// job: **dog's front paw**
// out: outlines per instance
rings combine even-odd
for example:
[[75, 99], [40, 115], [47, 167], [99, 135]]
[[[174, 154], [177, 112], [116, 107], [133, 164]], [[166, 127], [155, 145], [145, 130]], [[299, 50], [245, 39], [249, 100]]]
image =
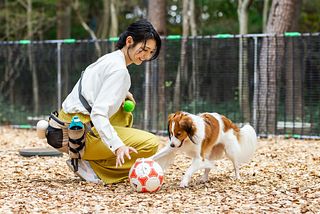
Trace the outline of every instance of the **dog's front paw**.
[[188, 182], [189, 184], [188, 180], [182, 180], [180, 184], [181, 189], [182, 188], [184, 188], [188, 187]]
[[241, 177], [239, 175], [235, 175], [230, 177], [232, 178], [230, 179], [237, 181], [241, 180]]
[[200, 183], [204, 183], [208, 181], [208, 175], [203, 174], [200, 178], [199, 181]]

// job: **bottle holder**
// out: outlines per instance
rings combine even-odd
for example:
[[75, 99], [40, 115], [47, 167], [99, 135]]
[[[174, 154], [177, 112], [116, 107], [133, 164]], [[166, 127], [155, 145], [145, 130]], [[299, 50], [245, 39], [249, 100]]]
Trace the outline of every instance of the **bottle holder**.
[[81, 159], [84, 153], [85, 145], [85, 131], [83, 123], [79, 120], [79, 118], [75, 116], [72, 120], [72, 121], [68, 129], [68, 134], [69, 140], [68, 144], [69, 148], [69, 155], [71, 159], [71, 162], [74, 168], [74, 172], [78, 171], [78, 160]]

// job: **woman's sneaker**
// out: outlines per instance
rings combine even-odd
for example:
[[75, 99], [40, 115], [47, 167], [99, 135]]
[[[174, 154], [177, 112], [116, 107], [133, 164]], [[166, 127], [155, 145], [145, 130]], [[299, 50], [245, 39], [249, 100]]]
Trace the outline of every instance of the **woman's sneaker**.
[[71, 160], [67, 160], [66, 162], [68, 166], [72, 171], [82, 179], [85, 181], [89, 182], [98, 183], [102, 183], [102, 182], [99, 178], [95, 173], [91, 167], [88, 161], [82, 160], [83, 159], [78, 159], [78, 170], [75, 172], [74, 172], [74, 168], [71, 162]]

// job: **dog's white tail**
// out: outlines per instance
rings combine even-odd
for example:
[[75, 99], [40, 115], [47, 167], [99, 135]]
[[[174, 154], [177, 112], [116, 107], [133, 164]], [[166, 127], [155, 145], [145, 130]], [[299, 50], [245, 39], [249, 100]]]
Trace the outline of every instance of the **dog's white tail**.
[[239, 143], [241, 151], [239, 155], [238, 153], [238, 159], [239, 163], [245, 163], [249, 161], [252, 157], [253, 156], [257, 146], [257, 138], [256, 133], [253, 127], [248, 124], [247, 124], [240, 129], [240, 141]]

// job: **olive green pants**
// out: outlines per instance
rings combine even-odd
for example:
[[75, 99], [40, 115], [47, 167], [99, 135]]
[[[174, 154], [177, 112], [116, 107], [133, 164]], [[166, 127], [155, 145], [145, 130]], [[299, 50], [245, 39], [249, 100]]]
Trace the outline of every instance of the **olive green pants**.
[[[88, 160], [91, 166], [100, 179], [109, 184], [116, 183], [128, 178], [128, 174], [131, 167], [133, 165], [137, 158], [146, 158], [151, 156], [157, 152], [159, 140], [156, 136], [148, 132], [133, 128], [132, 129], [133, 115], [120, 109], [117, 113], [110, 118], [110, 122], [113, 126], [118, 135], [125, 145], [130, 146], [136, 149], [139, 154], [131, 153], [131, 159], [125, 158], [125, 163], [121, 166], [116, 167], [116, 156], [102, 141], [94, 126], [92, 129], [94, 135], [89, 132], [86, 135], [86, 145], [83, 157], [84, 160]], [[73, 116], [77, 115], [84, 124], [90, 120], [89, 115], [77, 114], [67, 114], [62, 111], [59, 114], [59, 118], [66, 122], [70, 122]]]

